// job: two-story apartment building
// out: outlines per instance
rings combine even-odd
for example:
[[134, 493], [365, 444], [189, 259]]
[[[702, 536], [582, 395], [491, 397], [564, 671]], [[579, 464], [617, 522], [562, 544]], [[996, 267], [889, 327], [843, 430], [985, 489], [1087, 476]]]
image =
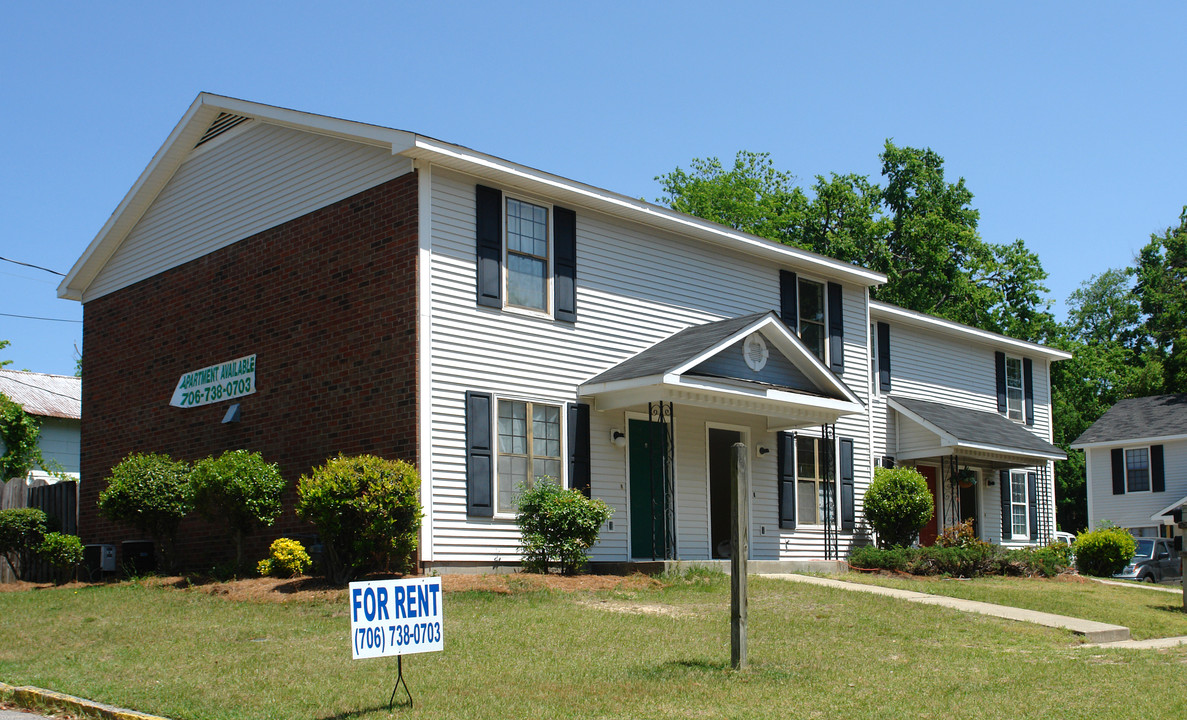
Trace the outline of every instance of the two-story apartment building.
[[[367, 452], [413, 460], [421, 470], [424, 511], [421, 563], [438, 568], [508, 564], [518, 560], [518, 531], [513, 518], [516, 489], [546, 475], [608, 502], [616, 510], [593, 553], [595, 562], [728, 557], [729, 452], [738, 441], [747, 446], [752, 558], [775, 560], [837, 559], [870, 536], [860, 508], [876, 462], [893, 459], [932, 469], [940, 527], [974, 509], [984, 537], [1034, 543], [1053, 531], [1051, 463], [1063, 455], [1050, 444], [1049, 363], [1063, 353], [870, 301], [870, 290], [886, 280], [880, 274], [475, 151], [412, 133], [202, 94], [58, 289], [60, 295], [84, 302], [83, 496], [80, 529], [88, 542], [112, 542], [124, 533], [92, 512], [106, 470], [131, 451], [157, 451], [191, 459], [239, 446], [259, 451], [292, 480], [337, 453]], [[967, 467], [978, 480], [971, 495], [956, 485]], [[290, 512], [272, 534], [303, 530]], [[191, 552], [205, 541], [201, 525], [189, 526]]]

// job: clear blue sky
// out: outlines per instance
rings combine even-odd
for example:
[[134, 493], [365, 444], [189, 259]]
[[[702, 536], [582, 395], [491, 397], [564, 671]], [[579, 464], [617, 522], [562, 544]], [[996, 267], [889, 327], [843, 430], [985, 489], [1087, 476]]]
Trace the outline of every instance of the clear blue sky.
[[[66, 272], [85, 249], [200, 90], [414, 131], [651, 201], [661, 194], [654, 177], [699, 156], [731, 159], [738, 149], [770, 152], [776, 164], [809, 184], [816, 173], [857, 172], [878, 178], [882, 142], [933, 148], [945, 158], [950, 179], [964, 176], [980, 212], [982, 237], [998, 244], [1022, 238], [1042, 259], [1057, 308], [1084, 279], [1129, 262], [1151, 234], [1174, 224], [1187, 198], [1187, 42], [1187, 6], [1182, 3], [697, 3], [287, 2], [216, 4], [54, 2], [6, 3], [0, 16], [0, 256]], [[0, 355], [19, 369], [71, 374], [82, 325], [0, 317], [0, 338], [13, 341]], [[56, 298], [57, 277], [0, 261], [0, 313], [80, 320], [81, 305]]]

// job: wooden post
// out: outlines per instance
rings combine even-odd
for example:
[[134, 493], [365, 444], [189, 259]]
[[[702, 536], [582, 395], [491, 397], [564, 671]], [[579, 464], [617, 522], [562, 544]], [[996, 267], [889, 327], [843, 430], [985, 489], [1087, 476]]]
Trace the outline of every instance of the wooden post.
[[746, 469], [747, 453], [746, 446], [736, 442], [732, 448], [731, 493], [731, 665], [737, 671], [747, 666], [747, 565], [749, 550], [749, 529], [748, 525], [749, 493]]

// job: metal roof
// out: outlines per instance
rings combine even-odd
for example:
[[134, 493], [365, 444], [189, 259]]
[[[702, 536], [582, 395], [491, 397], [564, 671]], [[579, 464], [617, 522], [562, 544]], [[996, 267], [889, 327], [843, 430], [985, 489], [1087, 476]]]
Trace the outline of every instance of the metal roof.
[[81, 379], [77, 377], [0, 369], [0, 392], [21, 406], [27, 413], [38, 416], [79, 420], [81, 416]]

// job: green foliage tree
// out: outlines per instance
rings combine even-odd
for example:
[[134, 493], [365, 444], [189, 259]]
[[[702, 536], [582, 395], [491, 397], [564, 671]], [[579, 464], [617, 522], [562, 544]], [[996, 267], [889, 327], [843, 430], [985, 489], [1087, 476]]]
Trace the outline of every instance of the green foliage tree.
[[419, 499], [420, 478], [415, 466], [400, 460], [389, 460], [369, 455], [349, 456], [340, 455], [298, 480], [296, 514], [317, 527], [324, 549], [322, 565], [326, 578], [335, 584], [344, 584], [368, 568], [406, 570], [417, 544], [422, 515]]
[[73, 578], [79, 564], [84, 560], [84, 547], [80, 539], [76, 535], [51, 532], [46, 534], [38, 550], [38, 554], [55, 569], [55, 584], [63, 584]]
[[34, 508], [11, 508], [0, 510], [0, 555], [3, 555], [14, 575], [19, 579], [26, 579], [32, 560], [43, 541], [47, 525], [47, 516], [42, 510]]
[[176, 531], [181, 521], [194, 507], [189, 479], [190, 469], [186, 463], [172, 460], [168, 455], [132, 453], [113, 468], [107, 480], [107, 486], [100, 494], [98, 503], [100, 512], [110, 520], [127, 524], [151, 536], [162, 556], [162, 567], [173, 569], [178, 565], [175, 550]]
[[26, 413], [19, 404], [0, 393], [0, 482], [26, 475], [32, 467], [44, 465], [39, 445], [40, 425], [35, 417]]
[[519, 496], [516, 520], [520, 528], [525, 567], [530, 570], [548, 573], [551, 564], [556, 564], [563, 574], [575, 574], [586, 563], [588, 550], [596, 541], [602, 525], [611, 517], [613, 510], [602, 500], [588, 498], [578, 490], [562, 488], [557, 482], [549, 478], [541, 478], [534, 483], [532, 488], [523, 490]]
[[[6, 340], [0, 340], [0, 350], [3, 350], [10, 345], [10, 341]], [[12, 361], [8, 359], [3, 359], [5, 360], [0, 360], [0, 368], [10, 365]]]
[[1135, 270], [1137, 281], [1136, 291], [1142, 312], [1146, 315], [1145, 330], [1152, 344], [1151, 355], [1160, 361], [1163, 369], [1161, 392], [1172, 393], [1187, 392], [1187, 205], [1180, 214], [1178, 226], [1168, 227], [1162, 235], [1152, 235], [1150, 241], [1139, 253]]
[[206, 458], [195, 463], [190, 476], [194, 507], [208, 520], [225, 522], [232, 538], [235, 550], [235, 568], [243, 568], [243, 547], [245, 538], [257, 524], [271, 526], [282, 510], [281, 498], [285, 484], [277, 465], [266, 463], [260, 454], [242, 450], [226, 451], [217, 458]]
[[877, 534], [879, 547], [885, 548], [910, 546], [914, 542], [921, 528], [930, 520], [934, 513], [934, 499], [923, 476], [913, 468], [907, 467], [886, 468], [875, 467], [875, 476], [864, 497], [864, 509], [866, 517]]

